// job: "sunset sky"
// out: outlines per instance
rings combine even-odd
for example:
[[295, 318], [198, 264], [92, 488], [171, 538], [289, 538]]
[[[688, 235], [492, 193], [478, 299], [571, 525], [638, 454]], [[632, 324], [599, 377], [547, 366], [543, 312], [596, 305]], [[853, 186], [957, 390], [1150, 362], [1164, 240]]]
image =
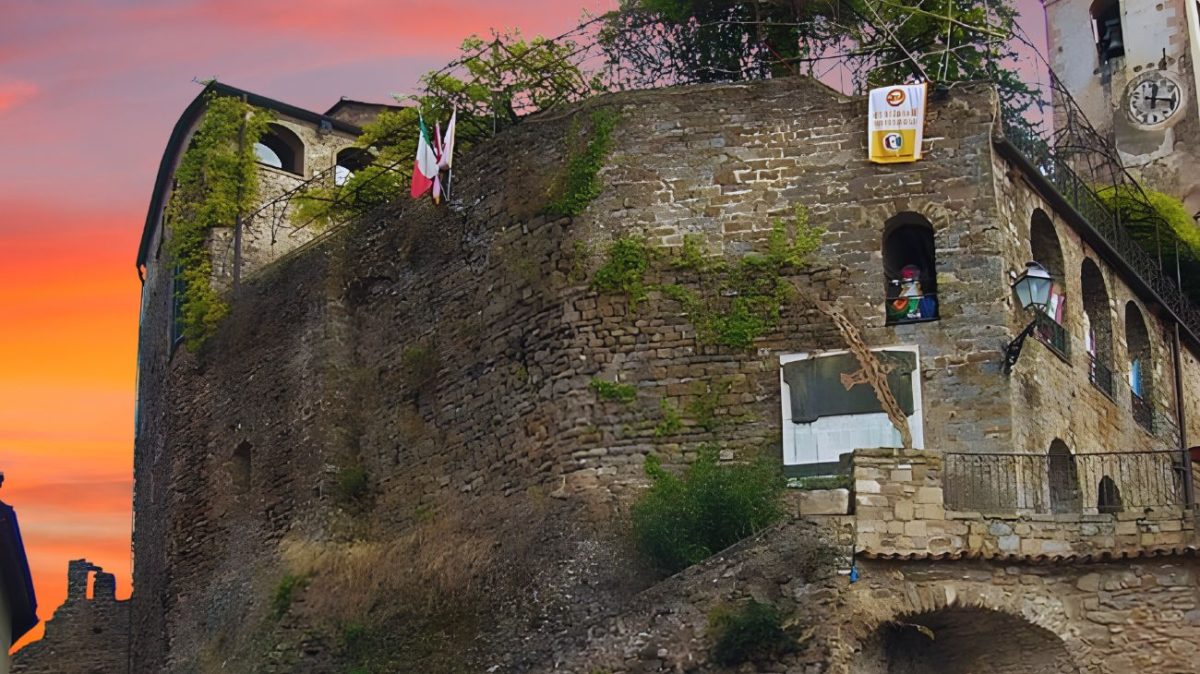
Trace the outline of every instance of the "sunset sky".
[[[158, 162], [173, 124], [201, 87], [192, 80], [210, 78], [320, 112], [342, 97], [387, 102], [391, 93], [413, 91], [418, 75], [452, 59], [462, 38], [491, 28], [520, 27], [526, 35], [557, 35], [576, 23], [585, 8], [594, 12], [616, 6], [616, 0], [463, 0], [436, 3], [401, 0], [4, 0], [0, 34], [0, 341], [0, 471], [7, 473], [0, 497], [18, 510], [44, 621], [64, 598], [67, 560], [84, 556], [118, 575], [119, 597], [129, 595], [133, 410], [139, 286], [134, 260]], [[1038, 0], [1022, 0], [1036, 26], [1043, 15]]]

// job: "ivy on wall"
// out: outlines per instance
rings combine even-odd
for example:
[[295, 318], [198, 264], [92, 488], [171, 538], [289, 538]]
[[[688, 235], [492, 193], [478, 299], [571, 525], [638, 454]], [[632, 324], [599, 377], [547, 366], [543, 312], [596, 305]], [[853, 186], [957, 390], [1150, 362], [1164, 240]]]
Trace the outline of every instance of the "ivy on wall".
[[[708, 253], [697, 235], [687, 235], [674, 264], [675, 269], [696, 273], [695, 287], [672, 283], [659, 288], [665, 296], [679, 303], [695, 328], [699, 342], [748, 349], [761, 336], [778, 324], [781, 307], [793, 299], [796, 291], [786, 276], [808, 266], [820, 243], [825, 230], [810, 224], [807, 209], [798, 205], [789, 221], [777, 217], [768, 235], [766, 252], [749, 253], [735, 260]], [[625, 293], [633, 310], [654, 288], [644, 280], [657, 256], [643, 239], [624, 236], [613, 241], [608, 250], [606, 262], [596, 271], [592, 285], [598, 292]]]
[[184, 337], [189, 348], [195, 349], [209, 336], [219, 322], [228, 312], [228, 305], [211, 284], [212, 264], [207, 238], [213, 228], [233, 226], [239, 213], [247, 212], [258, 199], [258, 178], [254, 145], [265, 133], [272, 118], [269, 112], [256, 108], [237, 98], [212, 94], [209, 98], [206, 112], [175, 173], [175, 186], [166, 209], [166, 220], [170, 233], [167, 249], [181, 281], [175, 300], [179, 303]]
[[611, 149], [613, 132], [619, 120], [618, 112], [608, 108], [593, 110], [590, 116], [591, 127], [586, 137], [581, 134], [578, 119], [574, 120], [568, 133], [569, 145], [565, 170], [550, 187], [550, 201], [546, 207], [546, 213], [557, 216], [577, 216], [601, 193], [603, 186], [599, 173]]

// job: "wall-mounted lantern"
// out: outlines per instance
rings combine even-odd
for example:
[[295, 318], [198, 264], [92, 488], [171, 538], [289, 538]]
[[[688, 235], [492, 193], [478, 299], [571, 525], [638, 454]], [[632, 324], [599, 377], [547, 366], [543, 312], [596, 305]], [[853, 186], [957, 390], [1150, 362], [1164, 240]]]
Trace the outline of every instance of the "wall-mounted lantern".
[[1007, 345], [1005, 352], [1004, 374], [1009, 374], [1019, 357], [1024, 341], [1033, 331], [1041, 314], [1045, 312], [1049, 304], [1052, 287], [1052, 278], [1048, 271], [1038, 262], [1026, 262], [1026, 268], [1013, 280], [1012, 287], [1023, 309], [1034, 311], [1034, 318], [1014, 340]]

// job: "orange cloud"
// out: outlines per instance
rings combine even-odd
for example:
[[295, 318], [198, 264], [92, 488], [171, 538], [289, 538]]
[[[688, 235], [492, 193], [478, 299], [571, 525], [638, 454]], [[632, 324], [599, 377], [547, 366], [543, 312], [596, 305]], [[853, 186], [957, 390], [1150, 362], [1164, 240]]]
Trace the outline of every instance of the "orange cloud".
[[0, 83], [0, 113], [24, 103], [36, 96], [39, 90], [37, 86], [32, 83], [19, 80]]

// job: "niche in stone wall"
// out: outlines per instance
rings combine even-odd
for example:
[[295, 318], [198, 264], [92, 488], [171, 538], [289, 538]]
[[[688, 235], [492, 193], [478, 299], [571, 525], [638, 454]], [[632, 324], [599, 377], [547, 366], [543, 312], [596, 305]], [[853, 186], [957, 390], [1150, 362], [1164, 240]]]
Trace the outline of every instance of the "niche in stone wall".
[[[785, 472], [791, 476], [824, 475], [836, 473], [843, 454], [859, 449], [902, 446], [900, 434], [880, 404], [873, 387], [862, 376], [861, 367], [855, 356], [847, 351], [781, 355], [781, 383], [783, 454]], [[909, 423], [914, 448], [923, 449], [923, 410], [920, 385], [919, 351], [917, 346], [898, 346], [871, 350], [887, 371], [888, 386]]]
[[1074, 513], [1080, 511], [1081, 496], [1077, 466], [1075, 458], [1064, 441], [1056, 438], [1050, 445], [1047, 457], [1047, 467], [1051, 510], [1055, 513]]
[[229, 465], [234, 489], [239, 493], [244, 493], [250, 489], [252, 472], [252, 445], [246, 441], [242, 441], [233, 451]]
[[895, 324], [934, 320], [938, 318], [938, 305], [936, 252], [933, 227], [925, 218], [915, 213], [901, 213], [889, 219], [884, 230], [882, 248], [885, 282], [886, 312], [887, 324]]

